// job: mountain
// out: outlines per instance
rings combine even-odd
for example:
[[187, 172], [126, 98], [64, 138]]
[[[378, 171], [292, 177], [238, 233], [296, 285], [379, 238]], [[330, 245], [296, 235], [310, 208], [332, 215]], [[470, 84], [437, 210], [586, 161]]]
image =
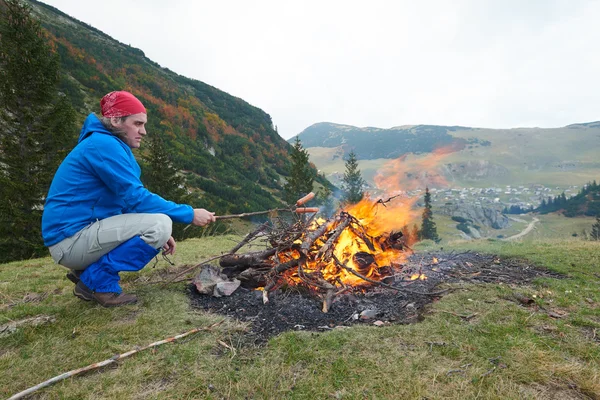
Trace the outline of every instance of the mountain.
[[485, 187], [497, 185], [536, 185], [555, 186], [582, 185], [600, 177], [600, 122], [579, 123], [560, 128], [534, 128], [490, 129], [459, 126], [439, 126], [425, 125], [401, 126], [385, 129], [371, 127], [365, 128], [323, 122], [312, 125], [298, 135], [303, 145], [310, 153], [312, 162], [334, 183], [338, 182], [344, 170], [344, 157], [353, 149], [359, 160], [359, 166], [366, 180], [373, 184], [377, 174], [387, 163], [402, 156], [405, 165], [424, 159], [436, 148], [445, 148], [447, 154], [441, 158], [433, 168], [435, 174], [443, 177], [447, 187]]
[[[314, 147], [322, 147], [333, 148], [341, 146], [354, 149], [358, 159], [396, 158], [406, 153], [426, 153], [431, 152], [436, 148], [449, 146], [460, 149], [466, 147], [467, 141], [461, 138], [453, 137], [449, 132], [461, 129], [470, 129], [462, 127], [450, 127], [423, 125], [385, 129], [369, 127], [363, 128], [324, 122], [315, 124], [302, 131], [299, 136], [305, 148]], [[295, 138], [289, 140], [291, 143]]]
[[[99, 98], [112, 90], [127, 90], [135, 94], [146, 106], [149, 118], [147, 129], [150, 135], [161, 135], [176, 167], [185, 173], [188, 186], [195, 190], [197, 205], [222, 213], [254, 211], [271, 208], [281, 204], [282, 179], [290, 165], [288, 155], [291, 147], [275, 130], [270, 116], [260, 109], [205, 83], [179, 75], [145, 57], [142, 50], [123, 44], [100, 31], [46, 4], [31, 0], [32, 14], [39, 19], [47, 33], [49, 40], [60, 56], [62, 69], [61, 89], [71, 101], [78, 112], [81, 122], [89, 112], [99, 112]], [[78, 132], [74, 132], [74, 145]]]

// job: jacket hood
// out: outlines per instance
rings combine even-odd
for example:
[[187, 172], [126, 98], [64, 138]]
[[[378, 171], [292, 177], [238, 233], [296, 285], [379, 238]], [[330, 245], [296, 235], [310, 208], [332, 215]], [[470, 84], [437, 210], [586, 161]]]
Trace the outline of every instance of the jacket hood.
[[96, 132], [106, 134], [113, 136], [111, 132], [106, 129], [100, 120], [94, 113], [88, 115], [82, 127], [78, 141], [79, 144], [81, 142], [92, 134]]

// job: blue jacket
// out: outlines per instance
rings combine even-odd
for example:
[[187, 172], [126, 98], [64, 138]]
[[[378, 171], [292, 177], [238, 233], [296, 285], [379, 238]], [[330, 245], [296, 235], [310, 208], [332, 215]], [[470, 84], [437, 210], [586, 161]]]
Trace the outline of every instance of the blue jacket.
[[140, 180], [141, 170], [129, 146], [106, 129], [94, 114], [90, 114], [84, 122], [77, 145], [62, 162], [53, 179], [45, 204], [42, 219], [42, 233], [45, 246], [51, 246], [73, 235], [93, 222], [124, 213], [160, 213], [168, 215], [174, 222], [191, 223], [193, 216], [192, 206], [176, 204], [148, 191]]

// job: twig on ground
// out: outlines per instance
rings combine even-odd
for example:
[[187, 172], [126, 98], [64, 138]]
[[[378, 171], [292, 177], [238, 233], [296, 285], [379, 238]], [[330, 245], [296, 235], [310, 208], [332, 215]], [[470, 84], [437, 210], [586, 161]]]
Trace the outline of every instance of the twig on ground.
[[449, 311], [443, 310], [431, 310], [434, 312], [440, 312], [447, 313], [466, 320], [469, 320], [473, 318], [478, 315], [478, 313], [474, 313], [469, 315], [463, 315]]
[[13, 400], [20, 399], [38, 390], [73, 376], [77, 375], [115, 363], [120, 360], [147, 349], [156, 347], [163, 344], [172, 342], [176, 340], [201, 331], [209, 331], [226, 320], [222, 320], [205, 328], [196, 328], [182, 334], [178, 335], [159, 341], [150, 344], [121, 354], [116, 355], [106, 360], [89, 365], [85, 367], [70, 371], [57, 376], [43, 382], [30, 388], [11, 396], [8, 400]]

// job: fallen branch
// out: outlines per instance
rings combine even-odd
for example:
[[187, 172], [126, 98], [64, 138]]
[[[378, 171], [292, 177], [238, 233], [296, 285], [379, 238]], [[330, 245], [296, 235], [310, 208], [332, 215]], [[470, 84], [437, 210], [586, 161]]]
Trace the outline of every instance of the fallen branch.
[[433, 312], [440, 312], [450, 314], [454, 316], [459, 317], [465, 320], [469, 320], [473, 318], [478, 315], [478, 313], [474, 313], [469, 315], [464, 315], [449, 311], [443, 310], [433, 310]]
[[163, 344], [171, 342], [201, 331], [208, 331], [224, 322], [224, 320], [222, 320], [205, 328], [196, 328], [182, 334], [178, 335], [159, 341], [155, 342], [143, 347], [139, 348], [120, 354], [114, 356], [109, 359], [67, 372], [52, 378], [12, 396], [8, 400], [20, 399], [38, 390], [73, 376], [77, 375], [115, 363], [120, 360], [147, 349], [156, 347]]

